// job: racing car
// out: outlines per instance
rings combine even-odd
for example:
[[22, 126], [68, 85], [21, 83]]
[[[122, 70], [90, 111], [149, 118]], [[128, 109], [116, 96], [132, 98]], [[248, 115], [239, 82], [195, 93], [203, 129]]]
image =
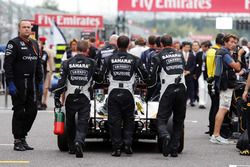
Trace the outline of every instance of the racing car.
[[[156, 145], [159, 142], [157, 132], [156, 117], [158, 109], [159, 102], [151, 98], [151, 101], [146, 102], [143, 93], [139, 93], [134, 95], [135, 105], [135, 112], [134, 110], [135, 119], [134, 141], [139, 141], [139, 139], [145, 139], [152, 140], [156, 141]], [[91, 111], [90, 115], [88, 133], [86, 138], [100, 138], [108, 142], [110, 138], [109, 133], [108, 120], [107, 103], [107, 99], [108, 95], [104, 93], [105, 91], [101, 89], [96, 89], [94, 92], [94, 98], [91, 102]], [[67, 134], [66, 130], [67, 126], [65, 128], [64, 134], [58, 135], [57, 140], [58, 147], [60, 151], [68, 151]], [[180, 144], [178, 152], [181, 153], [184, 147], [184, 126], [183, 128], [182, 135], [180, 140]], [[171, 135], [173, 127], [172, 118], [170, 118], [168, 125], [168, 130]], [[61, 110], [65, 113], [65, 108]], [[159, 147], [160, 152], [162, 147]]]

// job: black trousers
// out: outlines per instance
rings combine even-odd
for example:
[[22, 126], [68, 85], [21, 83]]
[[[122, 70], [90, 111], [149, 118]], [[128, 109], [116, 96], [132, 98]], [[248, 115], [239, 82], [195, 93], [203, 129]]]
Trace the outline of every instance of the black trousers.
[[14, 136], [15, 139], [25, 138], [30, 130], [36, 117], [37, 113], [37, 101], [36, 96], [34, 90], [35, 85], [34, 84], [33, 79], [27, 78], [25, 79], [19, 79], [14, 81], [17, 91], [16, 95], [12, 96], [13, 111], [12, 124], [12, 132]]
[[[67, 128], [68, 140], [69, 147], [73, 146], [75, 142], [79, 142], [83, 144], [84, 144], [85, 139], [88, 131], [88, 123], [90, 116], [90, 109], [91, 105], [89, 99], [83, 94], [76, 95], [72, 94], [69, 94], [66, 99], [65, 107], [66, 109], [66, 124]], [[77, 123], [76, 120], [76, 113], [78, 114], [77, 117]]]
[[[169, 85], [163, 94], [160, 100], [158, 112], [157, 117], [157, 125], [159, 137], [160, 140], [164, 138], [166, 136], [171, 136], [171, 140], [169, 146], [171, 151], [177, 151], [180, 145], [180, 139], [184, 126], [184, 121], [186, 113], [186, 102], [187, 98], [186, 89], [183, 83], [178, 85], [172, 84], [173, 85]], [[168, 133], [167, 127], [168, 121], [172, 114], [173, 112], [173, 132], [172, 136]]]
[[113, 149], [121, 148], [123, 144], [128, 146], [132, 146], [134, 127], [134, 112], [135, 106], [134, 99], [131, 93], [127, 90], [117, 89], [113, 89], [110, 93], [108, 99], [108, 119], [112, 144]]
[[199, 85], [198, 80], [199, 78], [195, 79], [193, 79], [194, 83], [194, 102], [196, 99], [198, 103], [199, 99]]
[[187, 75], [189, 76], [185, 76], [185, 83], [187, 87], [187, 92], [189, 100], [190, 98], [190, 103], [194, 103], [195, 101], [195, 90], [194, 79], [192, 75]]
[[[249, 143], [248, 148], [250, 151], [250, 108], [248, 105], [247, 107], [247, 111], [243, 113], [243, 117], [246, 117], [244, 118], [246, 121], [246, 128], [248, 132], [248, 141]], [[247, 103], [249, 103], [250, 101], [250, 97], [248, 97]], [[248, 94], [249, 96], [249, 91]]]
[[249, 110], [245, 113], [246, 117], [246, 128], [248, 131], [248, 137], [249, 141], [248, 139], [249, 144], [249, 148], [247, 149], [250, 149], [250, 110], [248, 109]]
[[210, 136], [213, 135], [215, 123], [215, 118], [219, 108], [220, 97], [219, 93], [215, 92], [212, 92], [210, 87], [208, 87], [208, 91], [211, 101], [211, 105], [209, 113], [209, 134]]

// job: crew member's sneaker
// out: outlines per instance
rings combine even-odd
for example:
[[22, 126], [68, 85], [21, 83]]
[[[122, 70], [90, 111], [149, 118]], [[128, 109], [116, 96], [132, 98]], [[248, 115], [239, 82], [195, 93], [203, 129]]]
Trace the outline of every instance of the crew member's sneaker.
[[248, 149], [240, 151], [240, 155], [249, 156], [250, 156], [250, 150]]
[[124, 149], [125, 153], [128, 154], [133, 154], [133, 151], [131, 146], [126, 146], [125, 144]]
[[83, 156], [83, 151], [82, 144], [78, 142], [76, 142], [75, 145], [75, 150], [76, 158], [82, 158]]
[[163, 156], [167, 157], [169, 155], [170, 151], [169, 147], [168, 146], [168, 145], [170, 141], [170, 137], [169, 136], [165, 136], [162, 142], [162, 150]]
[[217, 144], [229, 144], [229, 143], [228, 139], [226, 139], [220, 136], [216, 136], [212, 135], [210, 139], [210, 142]]
[[112, 156], [119, 157], [121, 156], [121, 149], [114, 149], [112, 153], [111, 154]]
[[27, 150], [34, 150], [34, 148], [29, 146], [28, 143], [27, 143], [25, 138], [23, 138], [21, 139], [23, 147]]
[[14, 148], [12, 148], [16, 151], [25, 151], [26, 150], [22, 143], [23, 142], [19, 139], [15, 139], [14, 144]]
[[76, 150], [75, 145], [71, 145], [73, 146], [69, 146], [69, 150], [68, 153], [71, 154], [75, 154]]
[[172, 156], [170, 157], [178, 157], [178, 152], [176, 151], [172, 151], [170, 155]]

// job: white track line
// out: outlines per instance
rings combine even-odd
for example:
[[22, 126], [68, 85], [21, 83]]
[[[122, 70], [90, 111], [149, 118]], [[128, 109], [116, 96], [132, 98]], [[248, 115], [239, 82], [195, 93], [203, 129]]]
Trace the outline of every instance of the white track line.
[[250, 165], [229, 165], [229, 167], [250, 167]]
[[13, 146], [15, 144], [0, 144], [0, 146]]
[[199, 123], [198, 122], [197, 120], [185, 120], [185, 122], [195, 123]]
[[[11, 114], [14, 112], [10, 109], [1, 109], [0, 107], [0, 114], [4, 114], [11, 113]], [[55, 111], [51, 110], [44, 110], [46, 111], [42, 110], [38, 110], [38, 113], [52, 113]]]
[[0, 164], [29, 164], [30, 162], [31, 161], [27, 161], [15, 160], [0, 160]]

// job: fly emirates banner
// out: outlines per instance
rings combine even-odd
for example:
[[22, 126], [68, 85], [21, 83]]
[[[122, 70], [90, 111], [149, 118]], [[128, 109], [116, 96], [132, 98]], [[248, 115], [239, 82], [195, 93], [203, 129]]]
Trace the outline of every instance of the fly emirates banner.
[[250, 0], [118, 0], [118, 10], [121, 11], [129, 11], [160, 12], [208, 12], [229, 13], [249, 13], [250, 11]]

